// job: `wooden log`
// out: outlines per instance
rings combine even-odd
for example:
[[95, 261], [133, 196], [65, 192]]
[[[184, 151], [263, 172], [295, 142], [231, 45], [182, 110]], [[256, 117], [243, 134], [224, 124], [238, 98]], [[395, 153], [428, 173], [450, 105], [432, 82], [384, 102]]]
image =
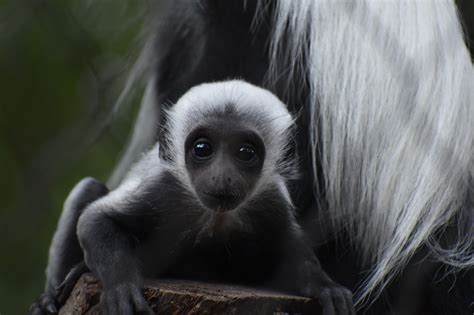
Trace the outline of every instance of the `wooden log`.
[[[321, 314], [320, 306], [315, 300], [296, 296], [244, 287], [218, 284], [201, 283], [177, 280], [151, 280], [146, 283], [144, 295], [150, 306], [157, 314], [171, 314], [175, 315], [182, 314], [269, 314], [275, 315], [292, 314]], [[70, 296], [60, 311], [59, 315], [72, 314], [100, 314], [99, 307], [100, 292], [101, 288], [99, 282], [90, 274], [84, 274], [76, 284]]]

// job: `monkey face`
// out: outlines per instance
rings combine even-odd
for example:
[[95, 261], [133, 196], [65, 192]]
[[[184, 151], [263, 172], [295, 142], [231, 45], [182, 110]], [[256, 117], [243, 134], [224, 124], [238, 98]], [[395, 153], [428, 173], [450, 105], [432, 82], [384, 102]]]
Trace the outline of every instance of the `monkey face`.
[[265, 156], [265, 149], [261, 137], [255, 132], [240, 123], [229, 123], [227, 120], [225, 124], [214, 122], [206, 126], [201, 126], [190, 133], [185, 142], [186, 167], [192, 184], [195, 189], [197, 196], [207, 208], [217, 211], [228, 211], [237, 208], [251, 192], [260, 176]]

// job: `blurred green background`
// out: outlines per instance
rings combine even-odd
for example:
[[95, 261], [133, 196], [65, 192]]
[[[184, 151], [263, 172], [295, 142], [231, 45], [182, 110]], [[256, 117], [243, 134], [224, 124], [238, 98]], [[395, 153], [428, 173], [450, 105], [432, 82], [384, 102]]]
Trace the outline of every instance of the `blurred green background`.
[[[0, 0], [0, 256], [0, 315], [25, 314], [29, 305], [42, 290], [49, 243], [59, 217], [63, 202], [69, 191], [78, 180], [89, 175], [106, 181], [126, 142], [139, 100], [131, 100], [131, 109], [121, 111], [110, 126], [105, 123], [120, 92], [129, 69], [141, 47], [142, 29], [154, 1], [123, 0], [119, 1], [65, 0]], [[472, 30], [474, 19], [474, 0], [458, 1], [467, 28]]]
[[106, 181], [127, 139], [137, 106], [121, 112], [111, 125], [106, 126], [105, 122], [120, 91], [127, 73], [141, 46], [140, 33], [150, 7], [150, 2], [133, 0], [71, 1], [58, 0], [38, 1], [25, 0], [0, 1], [0, 200], [0, 314], [25, 314], [29, 305], [43, 289], [48, 247], [65, 198], [75, 183], [87, 175]]

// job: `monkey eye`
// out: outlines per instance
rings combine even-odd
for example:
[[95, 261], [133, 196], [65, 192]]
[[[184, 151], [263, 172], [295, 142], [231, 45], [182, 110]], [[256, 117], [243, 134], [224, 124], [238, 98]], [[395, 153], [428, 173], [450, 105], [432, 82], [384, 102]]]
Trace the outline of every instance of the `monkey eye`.
[[211, 145], [208, 141], [204, 140], [198, 140], [193, 146], [193, 153], [195, 157], [199, 160], [206, 160], [211, 158], [213, 154], [213, 149]]
[[237, 158], [242, 161], [245, 162], [251, 162], [255, 160], [257, 156], [256, 152], [254, 147], [248, 144], [244, 145], [242, 145], [239, 149], [237, 153]]

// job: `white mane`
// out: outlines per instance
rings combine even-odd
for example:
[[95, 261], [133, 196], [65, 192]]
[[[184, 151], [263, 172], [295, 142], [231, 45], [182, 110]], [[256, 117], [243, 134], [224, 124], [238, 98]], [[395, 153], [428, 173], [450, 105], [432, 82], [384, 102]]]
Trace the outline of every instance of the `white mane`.
[[[430, 242], [435, 232], [445, 226], [461, 212], [472, 214], [473, 208], [465, 209], [473, 176], [474, 84], [473, 67], [463, 39], [454, 1], [315, 1], [305, 0], [291, 1], [279, 0], [277, 5], [272, 43], [273, 75], [277, 75], [278, 58], [288, 58], [292, 68], [306, 66], [310, 80], [312, 111], [312, 130], [321, 134], [312, 138], [313, 160], [321, 159], [329, 207], [328, 214], [337, 229], [345, 229], [350, 232], [365, 261], [374, 264], [373, 272], [359, 291], [359, 302], [373, 294], [377, 295], [395, 274], [401, 270], [419, 247], [428, 243], [441, 260], [458, 267], [474, 266], [473, 246], [474, 232], [470, 223], [470, 231], [460, 231], [458, 241], [451, 250], [441, 250], [437, 244]], [[322, 155], [316, 155], [317, 147], [321, 148]]]

